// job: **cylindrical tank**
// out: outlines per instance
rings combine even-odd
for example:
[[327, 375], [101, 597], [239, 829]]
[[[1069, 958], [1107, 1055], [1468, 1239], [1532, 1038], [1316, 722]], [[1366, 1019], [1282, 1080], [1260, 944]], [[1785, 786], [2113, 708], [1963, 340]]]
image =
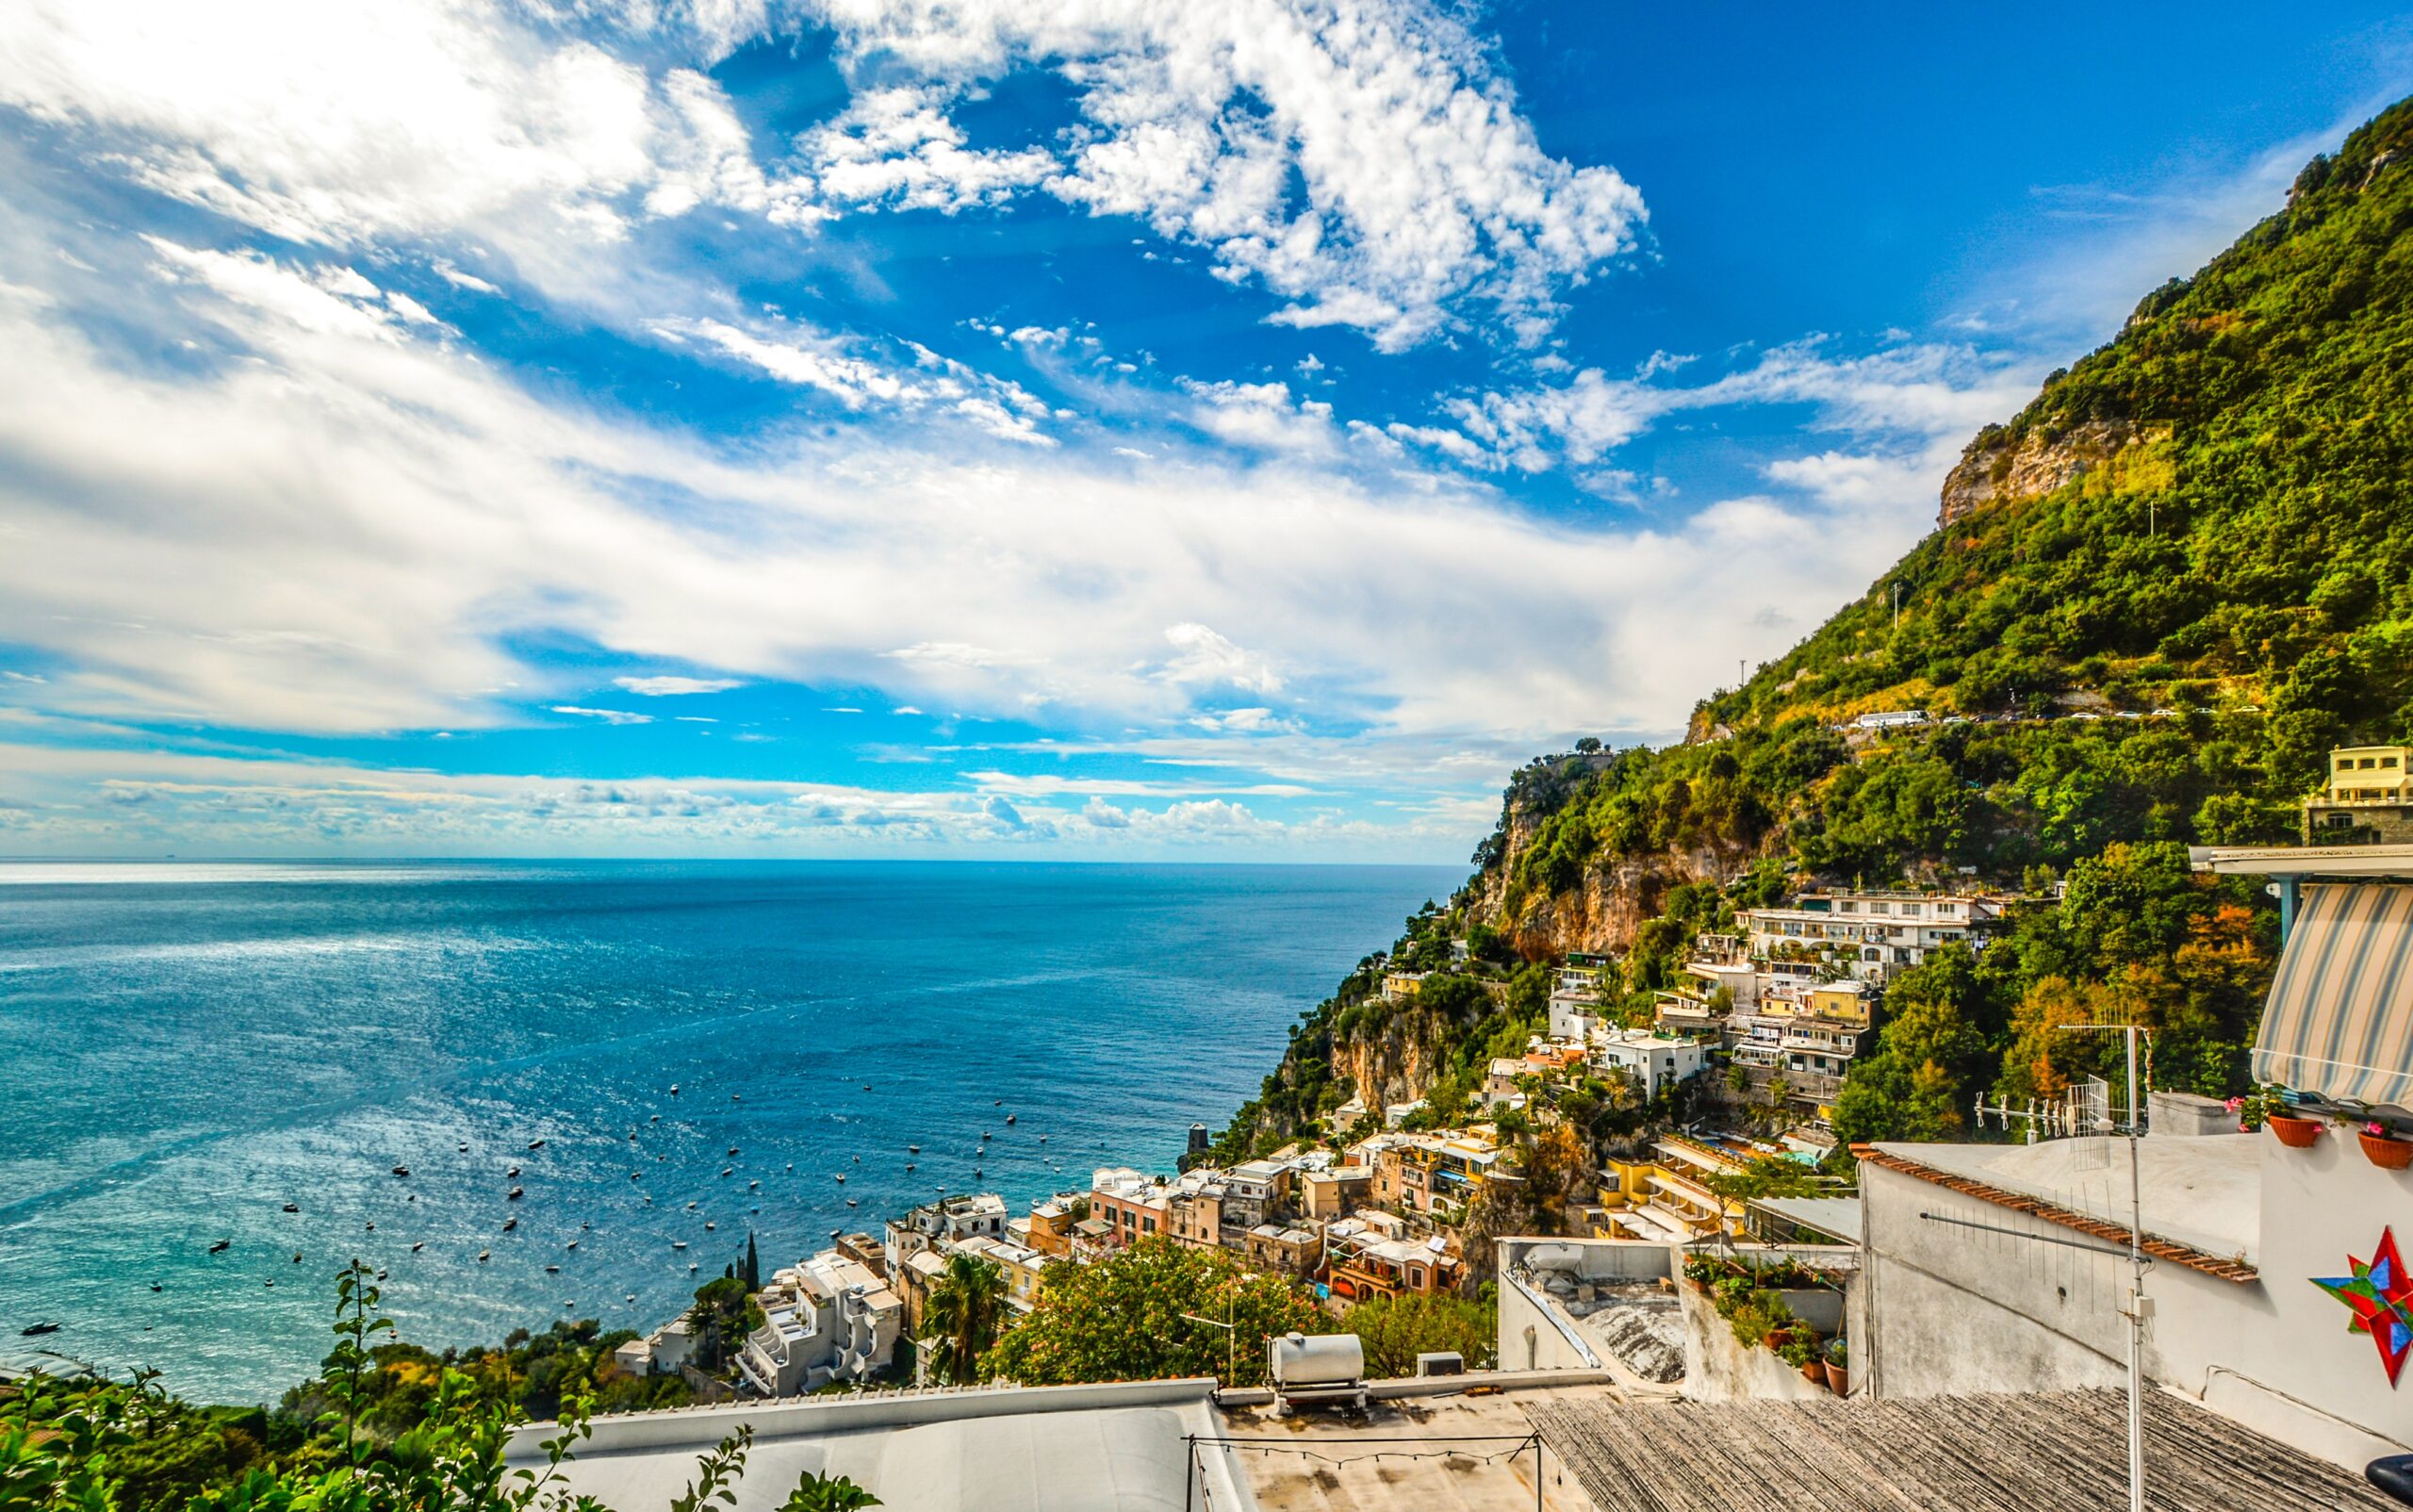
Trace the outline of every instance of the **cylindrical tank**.
[[1350, 1384], [1362, 1378], [1364, 1362], [1361, 1341], [1355, 1334], [1308, 1336], [1295, 1332], [1269, 1340], [1269, 1374], [1275, 1387], [1298, 1388]]

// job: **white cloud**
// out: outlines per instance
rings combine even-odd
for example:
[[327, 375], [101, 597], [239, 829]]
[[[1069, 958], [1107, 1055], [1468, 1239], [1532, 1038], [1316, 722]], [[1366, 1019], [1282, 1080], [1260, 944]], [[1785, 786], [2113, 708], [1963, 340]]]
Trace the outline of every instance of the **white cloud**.
[[1190, 382], [1183, 386], [1200, 402], [1191, 412], [1191, 421], [1202, 430], [1225, 441], [1262, 450], [1313, 457], [1330, 456], [1338, 449], [1338, 434], [1333, 423], [1333, 406], [1328, 403], [1303, 399], [1294, 402], [1288, 386], [1277, 381], [1258, 384]]
[[[517, 716], [495, 693], [514, 682], [568, 700], [577, 691], [511, 648], [564, 636], [642, 665], [705, 666], [730, 680], [878, 689], [893, 699], [975, 715], [1049, 715], [1061, 730], [1140, 730], [1251, 754], [1306, 750], [1299, 726], [1349, 727], [1357, 746], [1403, 752], [1390, 767], [1490, 788], [1516, 747], [1569, 733], [1669, 730], [1739, 654], [1768, 655], [1784, 636], [1753, 619], [1854, 590], [1915, 534], [1909, 516], [1836, 514], [1805, 470], [1787, 481], [1807, 498], [1712, 513], [1697, 530], [1606, 529], [1540, 519], [1452, 475], [1278, 448], [1252, 466], [1186, 456], [1135, 468], [1121, 459], [1034, 452], [1013, 465], [924, 445], [912, 434], [766, 430], [725, 450], [632, 418], [548, 400], [395, 313], [359, 262], [352, 279], [283, 262], [157, 243], [145, 255], [177, 280], [107, 293], [156, 302], [156, 337], [201, 338], [210, 356], [167, 372], [128, 365], [66, 304], [0, 298], [0, 640], [29, 649], [53, 678], [37, 695], [51, 713], [311, 732], [474, 729]], [[1802, 364], [1791, 389], [1844, 417], [1910, 388]], [[57, 259], [0, 231], [0, 281], [27, 286]], [[913, 383], [962, 380], [914, 359]], [[1700, 610], [1699, 583], [1721, 583], [1718, 612]]]
[[1205, 624], [1187, 622], [1166, 627], [1163, 637], [1176, 649], [1178, 655], [1163, 666], [1157, 676], [1176, 684], [1227, 685], [1265, 695], [1281, 691], [1285, 682], [1266, 658], [1243, 649], [1228, 638]]
[[[1813, 338], [1769, 349], [1748, 366], [1699, 386], [1677, 386], [1584, 370], [1563, 383], [1453, 400], [1447, 405], [1466, 435], [1487, 452], [1530, 472], [1568, 464], [1585, 466], [1631, 441], [1671, 414], [1732, 405], [1807, 405], [1813, 428], [1919, 438], [1960, 437], [2016, 411], [2032, 393], [2039, 371], [2032, 362], [1942, 343], [1901, 343], [1859, 355], [1830, 356], [1826, 341]], [[1653, 362], [1646, 372], [1666, 371], [1668, 365]]]
[[703, 679], [672, 675], [621, 676], [613, 680], [615, 685], [626, 691], [648, 697], [662, 697], [710, 694], [732, 690], [747, 685], [739, 679]]
[[[1351, 325], [1393, 351], [1430, 337], [1457, 300], [1482, 302], [1520, 337], [1536, 337], [1553, 316], [1555, 293], [1633, 246], [1644, 214], [1640, 197], [1612, 168], [1577, 168], [1543, 153], [1489, 53], [1452, 14], [1420, 0], [1227, 0], [1209, 6], [1175, 0], [1032, 7], [1015, 0], [825, 0], [813, 8], [838, 29], [841, 60], [859, 86], [846, 113], [799, 144], [797, 173], [823, 175], [823, 199], [959, 207], [1035, 185], [1096, 214], [1135, 216], [1165, 238], [1208, 249], [1219, 276], [1259, 284], [1292, 302], [1276, 318], [1297, 326]], [[944, 114], [990, 81], [1033, 66], [1052, 71], [1072, 87], [1082, 120], [1061, 146], [969, 153]]]
[[550, 708], [552, 713], [596, 719], [612, 726], [630, 726], [653, 723], [653, 715], [634, 712], [565, 705], [557, 705]]

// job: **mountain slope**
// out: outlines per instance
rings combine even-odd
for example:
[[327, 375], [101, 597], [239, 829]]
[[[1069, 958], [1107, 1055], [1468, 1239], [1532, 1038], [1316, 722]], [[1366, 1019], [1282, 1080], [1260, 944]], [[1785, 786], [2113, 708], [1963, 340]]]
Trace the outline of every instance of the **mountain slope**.
[[[1591, 743], [1517, 772], [1470, 879], [1447, 909], [1413, 921], [1394, 954], [1431, 956], [1439, 939], [1480, 925], [1534, 960], [1578, 948], [1626, 952], [1622, 986], [1642, 995], [1667, 978], [1692, 930], [1814, 880], [2071, 876], [2073, 902], [2023, 924], [2008, 948], [1896, 986], [1883, 1051], [1861, 1069], [1840, 1120], [1877, 1132], [1946, 1127], [1970, 1083], [2033, 1092], [2072, 1068], [2044, 1049], [2052, 1015], [2084, 1011], [2090, 992], [2163, 993], [2180, 1080], [2212, 1092], [2236, 1081], [2270, 945], [2257, 897], [2191, 879], [2175, 844], [2285, 841], [2332, 745], [2403, 738], [2413, 715], [2413, 105], [2401, 102], [2305, 168], [2286, 205], [2197, 273], [2148, 294], [2115, 339], [2047, 383], [2021, 414], [1975, 436], [1945, 485], [1937, 528], [1863, 595], [1741, 687], [1702, 700], [1682, 746], [1607, 752]], [[1225, 1152], [1279, 1138], [1370, 1074], [1369, 1100], [1423, 1092], [1518, 1026], [1502, 993], [1443, 1011], [1381, 1007], [1371, 962], [1299, 1027], [1290, 1054], [1224, 1139]], [[1837, 729], [1861, 713], [1912, 707], [1967, 719], [1880, 735]], [[2156, 929], [2120, 928], [2120, 910], [2160, 920]]]

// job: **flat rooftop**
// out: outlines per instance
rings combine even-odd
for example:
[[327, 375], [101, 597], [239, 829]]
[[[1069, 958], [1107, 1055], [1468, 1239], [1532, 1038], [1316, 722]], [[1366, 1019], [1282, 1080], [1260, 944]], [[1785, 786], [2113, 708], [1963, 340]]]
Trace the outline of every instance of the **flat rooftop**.
[[[1902, 1400], [1633, 1404], [1591, 1400], [1535, 1403], [1530, 1412], [1548, 1443], [1598, 1506], [1624, 1512], [1732, 1512], [1736, 1509], [1814, 1509], [1817, 1512], [1902, 1512], [1944, 1507], [1958, 1512], [2108, 1512], [2127, 1505], [2126, 1396], [2110, 1390]], [[2351, 1474], [2159, 1389], [2146, 1397], [2145, 1473], [2149, 1507], [2232, 1512], [2403, 1512], [2403, 1506]]]
[[1555, 1453], [1544, 1447], [1542, 1498], [1535, 1503], [1534, 1448], [1518, 1446], [1536, 1430], [1528, 1409], [1543, 1403], [1611, 1403], [1615, 1389], [1600, 1385], [1498, 1388], [1477, 1378], [1466, 1392], [1376, 1401], [1363, 1416], [1327, 1407], [1307, 1407], [1289, 1418], [1275, 1418], [1270, 1407], [1227, 1408], [1222, 1413], [1228, 1437], [1251, 1441], [1238, 1446], [1239, 1467], [1261, 1512], [1615, 1512], [1625, 1504], [1595, 1502]]
[[[740, 1404], [601, 1418], [563, 1471], [568, 1491], [623, 1507], [665, 1507], [690, 1487], [699, 1456], [743, 1423], [755, 1433], [743, 1476], [719, 1512], [777, 1512], [806, 1471], [847, 1476], [899, 1512], [1172, 1512], [1204, 1492], [1206, 1504], [1225, 1509], [1239, 1504], [1238, 1466], [1211, 1452], [1193, 1460], [1190, 1437], [1213, 1438], [1223, 1430], [1211, 1408], [1211, 1380], [889, 1392]], [[516, 1429], [505, 1457], [512, 1467], [543, 1465], [539, 1441], [558, 1431], [549, 1422]]]
[[[2137, 1142], [2144, 1231], [2217, 1257], [2241, 1257], [2255, 1264], [2260, 1239], [2260, 1161], [2264, 1138], [2241, 1134], [2183, 1136], [2149, 1134]], [[2114, 1137], [2051, 1139], [2033, 1144], [1880, 1143], [1874, 1147], [1889, 1158], [2043, 1201], [2125, 1230], [2130, 1216], [2129, 1174], [2124, 1142]]]

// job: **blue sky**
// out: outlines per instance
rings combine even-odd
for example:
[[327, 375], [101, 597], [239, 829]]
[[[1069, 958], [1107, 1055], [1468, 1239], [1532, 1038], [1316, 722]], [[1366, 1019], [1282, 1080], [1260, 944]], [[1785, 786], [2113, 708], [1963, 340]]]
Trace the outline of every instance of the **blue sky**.
[[2300, 162], [2407, 88], [2413, 29], [2376, 7], [1858, 8], [1498, 4], [674, 0], [180, 7], [124, 0], [27, 0], [0, 22], [0, 854], [990, 855], [1457, 861], [1488, 828], [1508, 770], [1573, 738], [1668, 739], [1699, 696], [1784, 648], [1866, 585], [1931, 523], [1936, 485], [1968, 435], [2113, 331], [2137, 298], [2276, 207]]

